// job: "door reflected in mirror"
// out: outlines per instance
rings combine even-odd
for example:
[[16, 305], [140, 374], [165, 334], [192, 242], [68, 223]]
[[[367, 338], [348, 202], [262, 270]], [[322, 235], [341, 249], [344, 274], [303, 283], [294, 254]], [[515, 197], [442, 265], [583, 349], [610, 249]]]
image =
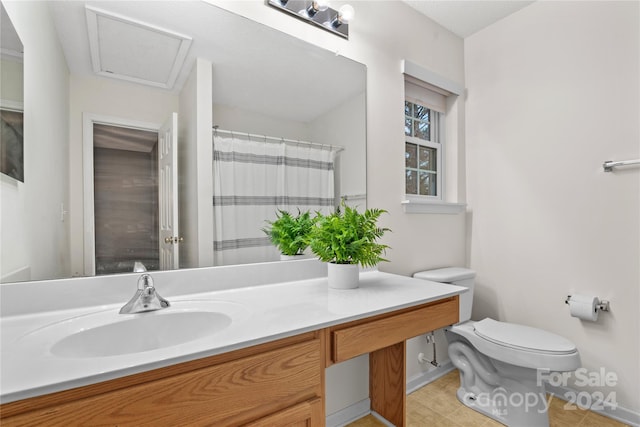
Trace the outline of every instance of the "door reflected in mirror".
[[[32, 209], [6, 218], [3, 202], [2, 244], [16, 249], [10, 263], [11, 271], [23, 269], [31, 274], [15, 276], [3, 268], [2, 282], [84, 276], [93, 274], [98, 253], [123, 267], [98, 269], [107, 274], [128, 271], [136, 260], [152, 268], [159, 264], [164, 240], [159, 234], [161, 209], [155, 207], [147, 220], [138, 220], [133, 213], [120, 212], [118, 221], [98, 219], [97, 205], [115, 205], [92, 195], [96, 184], [87, 174], [89, 168], [105, 169], [120, 180], [121, 187], [134, 182], [119, 171], [126, 161], [116, 159], [102, 166], [84, 156], [87, 135], [94, 131], [86, 126], [86, 116], [112, 118], [116, 121], [145, 123], [157, 131], [170, 115], [177, 113], [178, 226], [169, 243], [179, 250], [179, 267], [207, 267], [228, 263], [280, 260], [276, 252], [258, 257], [228, 258], [229, 262], [214, 260], [215, 241], [240, 241], [242, 237], [221, 240], [214, 224], [213, 125], [239, 136], [247, 134], [312, 143], [345, 148], [335, 157], [334, 195], [336, 205], [343, 198], [363, 208], [366, 201], [366, 66], [202, 1], [91, 2], [92, 16], [84, 2], [52, 1], [15, 3], [7, 11], [22, 15], [36, 8], [45, 8], [55, 34], [37, 34], [33, 26], [43, 24], [23, 18], [15, 27], [33, 35], [28, 40], [34, 44], [56, 42], [61, 49], [48, 52], [67, 64], [68, 76], [60, 78], [57, 87], [66, 87], [68, 102], [60, 98], [57, 112], [65, 115], [68, 128], [52, 133], [51, 141], [65, 141], [69, 159], [68, 172], [52, 174], [49, 181], [69, 193], [44, 214], [61, 219], [68, 231], [68, 242], [61, 242], [58, 232], [37, 231], [48, 252], [36, 259], [31, 248], [33, 236], [5, 243], [5, 230], [16, 227], [28, 234], [34, 217]], [[144, 235], [145, 243], [131, 243], [102, 252], [100, 241], [136, 231]], [[96, 66], [96, 55], [116, 67], [119, 75], [136, 75], [129, 80], [111, 78]], [[24, 83], [36, 87], [48, 78], [47, 70], [35, 70]], [[243, 215], [236, 215], [236, 228], [254, 230], [265, 225], [244, 222]], [[155, 187], [142, 185], [144, 196], [128, 196], [140, 200], [145, 197], [159, 200]], [[153, 83], [163, 69], [174, 83], [166, 88]], [[123, 45], [136, 52], [143, 45], [152, 47], [132, 57], [122, 58]], [[37, 182], [28, 191], [47, 194], [47, 185]], [[171, 64], [183, 62], [183, 66], [174, 72], [163, 56], [169, 51]], [[139, 180], [161, 180], [157, 165], [150, 175]], [[273, 216], [282, 205], [268, 201]], [[267, 237], [259, 229], [247, 240]], [[43, 92], [43, 102], [54, 103], [52, 95]], [[304, 210], [310, 207], [302, 203], [286, 207]], [[41, 267], [47, 264], [57, 264], [60, 268]], [[35, 154], [47, 157], [46, 150]], [[86, 213], [96, 208], [92, 218]], [[137, 251], [146, 245], [153, 249]]]
[[135, 262], [140, 262], [148, 271], [159, 270], [158, 229], [158, 175], [157, 166], [158, 134], [155, 132], [103, 124], [94, 124], [93, 131], [94, 198], [95, 238], [95, 273], [100, 275], [134, 271]]
[[24, 152], [23, 77], [23, 45], [3, 4], [0, 3], [0, 109], [0, 174], [24, 183]]

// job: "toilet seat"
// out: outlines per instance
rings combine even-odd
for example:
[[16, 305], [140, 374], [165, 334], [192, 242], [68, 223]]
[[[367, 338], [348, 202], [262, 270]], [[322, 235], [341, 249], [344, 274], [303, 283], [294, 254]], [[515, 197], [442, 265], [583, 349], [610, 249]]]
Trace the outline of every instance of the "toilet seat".
[[525, 351], [537, 352], [554, 355], [570, 354], [575, 352], [576, 348], [573, 343], [561, 336], [546, 331], [531, 327], [517, 324], [502, 322], [490, 318], [486, 318], [481, 321], [476, 322], [474, 325], [475, 333], [482, 338], [497, 344], [508, 347]]
[[[521, 367], [554, 371], [572, 371], [580, 367], [580, 358], [579, 353], [574, 344], [554, 334], [534, 328], [497, 321], [489, 318], [480, 321], [468, 321], [448, 327], [447, 331], [464, 338], [479, 352], [495, 360]], [[449, 342], [455, 341], [455, 337], [448, 337]], [[479, 324], [480, 332], [475, 328]]]

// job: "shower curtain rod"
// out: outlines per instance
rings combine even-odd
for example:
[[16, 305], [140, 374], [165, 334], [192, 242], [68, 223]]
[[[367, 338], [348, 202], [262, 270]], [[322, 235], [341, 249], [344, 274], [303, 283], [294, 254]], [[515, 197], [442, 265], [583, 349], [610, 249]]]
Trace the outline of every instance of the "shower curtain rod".
[[240, 132], [228, 130], [219, 129], [217, 126], [213, 126], [214, 135], [218, 133], [225, 133], [234, 136], [245, 137], [249, 139], [260, 140], [264, 140], [265, 143], [268, 142], [274, 143], [281, 142], [294, 144], [299, 145], [305, 145], [316, 146], [322, 149], [326, 149], [335, 150], [337, 153], [346, 149], [344, 147], [331, 145], [298, 140], [288, 139], [280, 137], [275, 137], [264, 135], [252, 134], [244, 132]]

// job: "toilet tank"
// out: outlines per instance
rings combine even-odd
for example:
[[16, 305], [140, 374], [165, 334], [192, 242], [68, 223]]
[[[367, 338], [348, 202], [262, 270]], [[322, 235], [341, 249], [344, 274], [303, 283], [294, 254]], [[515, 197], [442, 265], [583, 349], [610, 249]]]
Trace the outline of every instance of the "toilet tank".
[[456, 267], [447, 267], [438, 269], [421, 271], [414, 274], [413, 277], [415, 278], [437, 282], [451, 284], [467, 288], [466, 291], [460, 294], [459, 305], [459, 323], [471, 320], [471, 315], [473, 299], [475, 271], [466, 268]]

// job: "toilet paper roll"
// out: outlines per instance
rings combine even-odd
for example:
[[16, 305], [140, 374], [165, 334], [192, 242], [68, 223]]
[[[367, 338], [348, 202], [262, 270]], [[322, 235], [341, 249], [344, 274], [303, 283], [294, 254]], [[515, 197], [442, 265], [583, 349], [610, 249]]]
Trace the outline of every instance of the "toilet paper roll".
[[597, 321], [598, 317], [598, 311], [596, 307], [599, 303], [599, 299], [595, 296], [575, 295], [571, 295], [569, 302], [571, 316], [581, 319], [591, 321]]

